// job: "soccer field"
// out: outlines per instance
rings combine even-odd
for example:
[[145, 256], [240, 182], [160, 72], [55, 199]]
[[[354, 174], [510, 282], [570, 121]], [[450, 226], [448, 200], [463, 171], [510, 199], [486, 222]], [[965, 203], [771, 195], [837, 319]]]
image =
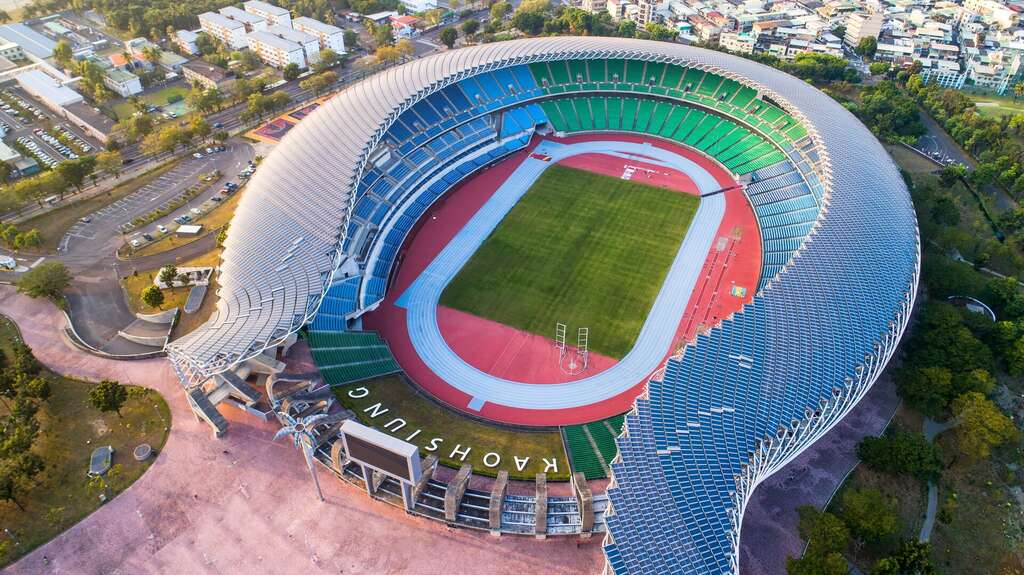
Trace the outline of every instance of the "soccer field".
[[619, 360], [631, 349], [683, 239], [700, 200], [695, 196], [558, 165], [549, 168], [495, 229], [442, 294], [440, 304], [553, 339], [556, 321], [567, 324], [569, 345], [574, 344], [578, 327], [589, 327], [590, 350]]

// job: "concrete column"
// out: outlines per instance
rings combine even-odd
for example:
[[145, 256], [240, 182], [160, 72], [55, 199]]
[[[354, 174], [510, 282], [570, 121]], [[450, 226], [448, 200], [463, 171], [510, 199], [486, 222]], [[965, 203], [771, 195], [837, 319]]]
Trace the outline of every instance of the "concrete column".
[[535, 538], [540, 539], [546, 539], [547, 531], [547, 504], [546, 473], [536, 473], [536, 480], [535, 529]]
[[446, 522], [452, 524], [456, 523], [457, 517], [457, 512], [460, 505], [472, 473], [472, 466], [469, 464], [463, 464], [455, 477], [448, 485], [445, 495], [444, 504], [445, 516]]
[[579, 508], [581, 520], [581, 524], [580, 539], [590, 539], [593, 530], [594, 518], [592, 493], [582, 472], [575, 472], [572, 477], [573, 481], [574, 490]]
[[508, 470], [500, 470], [491, 491], [489, 514], [489, 525], [491, 536], [500, 536], [501, 532], [501, 519], [504, 499], [507, 491], [508, 475]]

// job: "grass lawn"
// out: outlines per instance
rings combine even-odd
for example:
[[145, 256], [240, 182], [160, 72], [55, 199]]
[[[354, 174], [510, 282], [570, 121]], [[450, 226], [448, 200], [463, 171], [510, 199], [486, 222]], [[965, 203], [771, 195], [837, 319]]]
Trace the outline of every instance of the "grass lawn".
[[[181, 96], [183, 99], [189, 90], [186, 86], [176, 85], [164, 88], [160, 90], [139, 95], [140, 99], [147, 104], [160, 107], [168, 106], [168, 98], [175, 96]], [[131, 103], [127, 99], [112, 105], [112, 110], [119, 120], [125, 119], [131, 116], [134, 111]]]
[[941, 170], [940, 166], [916, 153], [898, 144], [885, 146], [899, 167], [913, 174], [931, 173]]
[[[945, 471], [939, 484], [938, 501], [940, 510], [945, 506], [952, 510], [951, 521], [947, 524], [937, 520], [931, 537], [935, 565], [940, 573], [961, 574], [986, 574], [999, 573], [1003, 562], [1015, 554], [1019, 554], [1024, 536], [1024, 525], [1021, 521], [1021, 510], [1024, 506], [1020, 485], [1019, 456], [1015, 452], [1018, 446], [995, 451], [990, 459], [971, 464], [965, 461], [958, 461]], [[937, 438], [945, 453], [955, 453], [953, 433], [947, 432]]]
[[441, 304], [547, 337], [553, 337], [556, 322], [566, 323], [573, 342], [577, 327], [589, 327], [590, 350], [610, 357], [621, 358], [631, 349], [698, 206], [698, 197], [557, 165], [548, 169], [491, 234], [442, 294]]
[[18, 227], [26, 230], [34, 228], [38, 229], [43, 239], [43, 245], [41, 251], [51, 252], [55, 251], [67, 230], [81, 218], [98, 210], [136, 191], [173, 167], [176, 162], [170, 162], [132, 179], [126, 180], [109, 191], [50, 211], [20, 223]]
[[1004, 96], [973, 94], [968, 94], [970, 98], [974, 101], [980, 114], [993, 117], [999, 117], [1024, 113], [1024, 100], [1019, 99], [1015, 102], [1012, 96]]
[[[161, 268], [146, 270], [140, 270], [135, 274], [122, 278], [121, 283], [126, 295], [127, 302], [132, 311], [138, 313], [155, 313], [175, 307], [182, 308], [187, 300], [190, 288], [184, 287], [163, 290], [165, 298], [163, 305], [158, 309], [150, 307], [141, 301], [141, 291], [153, 283]], [[176, 264], [178, 268], [185, 267], [218, 266], [220, 258], [220, 247], [195, 258]], [[207, 307], [208, 302], [215, 299], [216, 284], [212, 281], [202, 307], [194, 314], [182, 315], [182, 321], [187, 317], [191, 318], [200, 316]], [[202, 323], [212, 310], [211, 308], [204, 317], [192, 329]], [[192, 330], [180, 332], [176, 327], [175, 334], [182, 335]]]
[[[148, 443], [158, 450], [165, 444], [171, 421], [170, 411], [164, 399], [157, 392], [137, 387], [129, 387], [129, 399], [119, 415], [98, 412], [87, 404], [87, 396], [92, 384], [60, 377], [49, 372], [52, 394], [39, 413], [41, 432], [33, 448], [45, 461], [46, 467], [31, 490], [22, 493], [17, 500], [26, 508], [22, 510], [12, 503], [0, 502], [0, 526], [10, 528], [20, 545], [6, 547], [6, 553], [0, 552], [0, 566], [8, 564], [46, 542], [84, 518], [100, 506], [99, 491], [90, 487], [86, 475], [91, 451], [98, 446], [111, 445], [115, 450], [113, 462], [119, 468], [107, 481], [112, 494], [121, 492], [142, 475], [155, 458], [139, 463], [132, 456], [132, 450], [141, 443]], [[9, 350], [12, 343], [20, 338], [16, 328], [9, 319], [0, 315], [0, 349]]]
[[[373, 426], [405, 441], [417, 429], [423, 430], [410, 441], [421, 448], [421, 455], [437, 455], [441, 463], [455, 469], [466, 463], [472, 464], [474, 473], [494, 476], [501, 469], [508, 470], [512, 479], [533, 480], [536, 473], [544, 471], [544, 464], [540, 458], [557, 459], [558, 471], [548, 473], [547, 480], [563, 481], [569, 479], [569, 470], [560, 435], [557, 431], [528, 432], [502, 428], [468, 418], [449, 410], [426, 398], [399, 376], [390, 376], [373, 380], [335, 388], [335, 393], [341, 403], [355, 413], [362, 423]], [[500, 455], [500, 463], [494, 469], [484, 466], [483, 459], [490, 451]], [[464, 462], [451, 456], [453, 448], [459, 445], [471, 448]], [[402, 418], [408, 425], [392, 433], [383, 426], [395, 418]], [[521, 472], [516, 469], [513, 456], [530, 459]], [[370, 417], [373, 410], [363, 411], [378, 403], [382, 405], [376, 418]], [[427, 449], [433, 438], [442, 438], [434, 452]], [[362, 394], [361, 387], [370, 392], [359, 399], [350, 396]], [[389, 410], [385, 413], [379, 412], [385, 408]]]

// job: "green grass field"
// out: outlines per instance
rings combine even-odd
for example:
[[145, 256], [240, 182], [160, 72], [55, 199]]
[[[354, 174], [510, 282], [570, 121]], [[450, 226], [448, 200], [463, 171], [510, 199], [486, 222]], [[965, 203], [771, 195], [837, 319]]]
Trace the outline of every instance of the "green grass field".
[[556, 322], [566, 323], [572, 344], [578, 327], [589, 327], [590, 350], [617, 359], [630, 351], [699, 204], [698, 197], [558, 165], [548, 169], [491, 234], [442, 294], [441, 304], [546, 337], [553, 337]]
[[[557, 460], [558, 472], [548, 472], [548, 481], [568, 481], [569, 468], [560, 434], [556, 431], [520, 431], [495, 426], [457, 414], [422, 396], [399, 376], [387, 376], [382, 378], [334, 388], [334, 392], [341, 404], [354, 412], [361, 422], [404, 440], [417, 429], [422, 431], [410, 441], [421, 448], [421, 455], [437, 454], [441, 464], [457, 469], [464, 463], [473, 464], [474, 473], [493, 476], [500, 470], [508, 470], [512, 479], [533, 480], [536, 474], [545, 470], [543, 459]], [[396, 417], [406, 421], [407, 425], [396, 432], [382, 427]], [[483, 459], [489, 452], [500, 455], [500, 463], [495, 467], [486, 466]], [[464, 460], [451, 456], [455, 446], [469, 447], [470, 451]], [[378, 403], [389, 411], [374, 418], [367, 410]], [[516, 468], [513, 457], [530, 458], [521, 471]], [[353, 398], [349, 393], [360, 395], [358, 390], [364, 387], [369, 391], [364, 397]], [[437, 449], [429, 451], [431, 440], [436, 437], [444, 440], [435, 444]]]
[[1008, 96], [1002, 96], [979, 94], [969, 94], [970, 98], [974, 101], [980, 114], [987, 116], [999, 117], [1019, 114], [1024, 112], [1024, 100], [1020, 99], [1014, 100], [1012, 94]]

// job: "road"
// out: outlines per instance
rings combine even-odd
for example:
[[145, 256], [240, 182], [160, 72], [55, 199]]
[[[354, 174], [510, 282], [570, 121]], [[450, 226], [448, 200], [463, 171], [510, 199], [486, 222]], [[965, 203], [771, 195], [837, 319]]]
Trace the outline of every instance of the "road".
[[[117, 332], [136, 319], [128, 307], [119, 278], [140, 269], [137, 263], [127, 267], [116, 259], [115, 253], [125, 240], [118, 227], [181, 195], [187, 187], [197, 182], [199, 175], [217, 170], [224, 174], [203, 193], [171, 213], [143, 228], [150, 231], [160, 223], [166, 223], [215, 194], [225, 182], [235, 177], [254, 156], [253, 146], [239, 140], [229, 142], [225, 152], [207, 155], [200, 159], [187, 158], [161, 176], [127, 196], [91, 214], [88, 223], [80, 222], [73, 226], [62, 241], [58, 257], [63, 260], [76, 278], [67, 292], [68, 310], [78, 335], [90, 345], [111, 353], [135, 353], [150, 350], [117, 337]], [[208, 250], [213, 246], [195, 242], [175, 250], [146, 258], [146, 263], [155, 268], [204, 247]]]
[[[970, 169], [977, 167], [977, 162], [953, 140], [951, 136], [928, 114], [922, 111], [921, 118], [927, 133], [919, 138], [916, 147], [926, 154], [945, 164], [950, 160], [966, 166]], [[1014, 209], [1019, 204], [1000, 187], [990, 184], [981, 191], [990, 204], [999, 212]]]

